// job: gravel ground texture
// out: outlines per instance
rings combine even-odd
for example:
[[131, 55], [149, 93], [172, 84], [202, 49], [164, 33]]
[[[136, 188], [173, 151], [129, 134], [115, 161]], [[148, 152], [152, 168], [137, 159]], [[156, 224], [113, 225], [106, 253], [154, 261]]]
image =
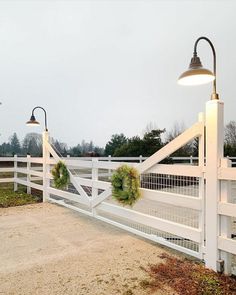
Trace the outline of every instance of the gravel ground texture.
[[[171, 252], [167, 249], [105, 223], [60, 206], [48, 203], [42, 203], [18, 207], [14, 207], [0, 210], [0, 294], [9, 295], [30, 295], [34, 294], [47, 295], [61, 294], [78, 295], [111, 295], [115, 294], [126, 295], [137, 295], [150, 294], [149, 290], [142, 287], [142, 282], [149, 278], [143, 269], [149, 264], [156, 264], [161, 262], [159, 255], [164, 252]], [[157, 291], [151, 294], [169, 295], [176, 293], [168, 289]]]

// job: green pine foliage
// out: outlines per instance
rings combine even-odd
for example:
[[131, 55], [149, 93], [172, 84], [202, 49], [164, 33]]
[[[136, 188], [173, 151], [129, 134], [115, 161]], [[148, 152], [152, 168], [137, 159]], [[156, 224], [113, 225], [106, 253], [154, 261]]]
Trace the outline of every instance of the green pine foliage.
[[61, 161], [59, 161], [54, 167], [52, 170], [52, 173], [55, 187], [58, 189], [62, 189], [66, 187], [69, 183], [70, 182], [70, 178], [69, 173], [65, 164]]
[[152, 130], [144, 134], [143, 138], [138, 137], [140, 136], [135, 136], [131, 138], [127, 139], [126, 143], [123, 144], [115, 148], [115, 149], [111, 155], [118, 157], [127, 156], [125, 157], [134, 156], [150, 156], [156, 152], [158, 150], [164, 146], [164, 145], [161, 139], [161, 135], [165, 132], [165, 129], [161, 130], [159, 129], [155, 129], [157, 130]]
[[113, 156], [116, 150], [127, 143], [127, 139], [123, 133], [119, 134], [113, 134], [110, 140], [111, 141], [108, 141], [105, 147], [105, 148], [104, 152], [106, 156], [112, 155]]
[[124, 205], [128, 205], [130, 206], [134, 205], [136, 201], [140, 198], [141, 194], [139, 189], [140, 185], [139, 173], [136, 169], [127, 165], [123, 165], [116, 170], [112, 176], [111, 182], [112, 184], [112, 192], [113, 198], [117, 200], [120, 203]]

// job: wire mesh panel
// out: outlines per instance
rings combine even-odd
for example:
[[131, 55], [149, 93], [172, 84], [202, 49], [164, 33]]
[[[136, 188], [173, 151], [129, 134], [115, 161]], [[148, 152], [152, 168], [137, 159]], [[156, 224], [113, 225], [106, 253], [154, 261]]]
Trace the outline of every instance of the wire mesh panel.
[[[236, 203], [236, 181], [231, 181], [231, 198], [230, 202], [234, 203], [235, 205]], [[236, 218], [236, 217], [232, 217], [232, 234], [234, 234], [236, 238]], [[236, 213], [235, 214], [236, 216]]]
[[175, 175], [161, 174], [153, 173], [149, 173], [147, 174], [142, 174], [141, 179], [141, 187], [144, 188], [169, 192], [178, 194], [191, 196], [194, 197], [198, 197], [199, 195], [199, 178], [197, 177], [183, 176]]
[[[81, 204], [83, 201], [76, 188], [71, 183], [65, 191], [69, 194], [60, 194], [60, 196], [53, 195], [52, 198], [56, 198], [68, 205], [73, 206], [94, 214], [98, 218], [106, 219], [116, 225], [122, 225], [128, 229], [132, 229], [141, 235], [156, 241], [171, 246], [176, 249], [180, 247], [186, 252], [197, 253], [193, 255], [199, 257], [200, 246], [196, 241], [200, 241], [199, 222], [199, 211], [192, 209], [176, 205], [174, 200], [175, 195], [190, 196], [195, 198], [199, 197], [199, 177], [151, 173], [141, 175], [141, 188], [173, 194], [173, 203], [155, 200], [155, 197], [151, 198], [147, 196], [139, 200], [133, 207], [126, 210], [111, 197], [104, 200], [100, 197], [102, 204], [93, 209], [90, 201], [96, 200], [96, 196], [98, 196], [106, 190], [110, 191], [109, 183], [111, 179], [112, 171], [118, 167], [116, 162], [113, 166], [111, 164], [107, 165], [101, 164], [100, 168], [97, 159], [83, 166], [82, 161], [78, 161], [76, 167], [71, 160], [68, 160], [70, 170], [74, 178], [82, 188], [86, 194], [88, 199], [88, 204]], [[77, 194], [81, 202], [74, 200]], [[99, 189], [99, 181], [101, 181], [101, 187], [104, 189]], [[70, 200], [69, 193], [74, 195]], [[62, 197], [67, 195], [67, 199]], [[159, 221], [162, 226], [158, 226]]]
[[235, 275], [236, 275], [236, 255], [232, 255], [232, 274]]
[[[134, 206], [133, 204], [132, 210], [152, 216], [177, 223], [185, 225], [190, 227], [197, 228], [199, 227], [199, 217], [198, 219], [199, 212], [196, 210], [188, 208], [185, 208], [173, 205], [151, 200], [145, 198], [141, 198]], [[111, 197], [104, 201], [111, 204], [114, 204], [118, 206], [123, 207], [124, 206], [120, 204]]]
[[98, 208], [97, 211], [96, 209], [98, 215], [108, 219], [116, 222], [120, 224], [125, 225], [130, 228], [134, 229], [140, 232], [150, 235], [150, 238], [155, 238], [157, 242], [167, 242], [171, 248], [171, 244], [179, 246], [192, 251], [197, 252], [199, 251], [199, 247], [198, 243], [195, 242], [188, 239], [183, 238], [179, 236], [174, 235], [167, 232], [162, 231], [149, 226], [144, 225], [136, 222], [134, 222], [130, 219], [122, 218], [118, 216], [115, 216], [108, 212], [102, 210]]
[[[231, 181], [231, 192], [230, 201], [231, 203], [236, 204], [236, 181]], [[232, 224], [231, 230], [232, 228], [231, 234], [231, 238], [235, 240], [236, 240], [236, 216], [235, 217], [231, 217], [231, 226]], [[232, 272], [235, 276], [236, 274], [236, 255], [232, 255]], [[236, 213], [234, 214], [236, 215]]]
[[[199, 211], [194, 209], [177, 206], [175, 204], [174, 195], [173, 198], [173, 204], [164, 203], [154, 199], [142, 198], [131, 208], [134, 211], [159, 218], [163, 220], [170, 221], [182, 225], [197, 229], [200, 227], [199, 220]], [[141, 175], [141, 188], [145, 188], [151, 190], [165, 192], [198, 198], [199, 196], [199, 178], [196, 177], [162, 174], [149, 173]], [[98, 215], [141, 232], [148, 234], [151, 238], [155, 237], [157, 241], [164, 241], [169, 243], [169, 246], [173, 245], [177, 245], [192, 251], [199, 252], [200, 248], [199, 244], [195, 242], [176, 235], [171, 234], [146, 225], [135, 222], [131, 219], [113, 215], [106, 211], [101, 210], [98, 205], [96, 211]], [[124, 207], [111, 197], [106, 199], [104, 203], [113, 204], [122, 208]]]

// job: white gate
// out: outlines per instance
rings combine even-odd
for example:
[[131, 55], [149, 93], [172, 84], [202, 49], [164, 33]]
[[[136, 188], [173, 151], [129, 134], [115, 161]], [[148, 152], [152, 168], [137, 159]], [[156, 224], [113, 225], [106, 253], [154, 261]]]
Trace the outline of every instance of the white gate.
[[[141, 191], [142, 197], [132, 208], [122, 206], [113, 199], [110, 178], [112, 171], [125, 163], [101, 160], [97, 159], [87, 160], [60, 157], [49, 143], [47, 131], [43, 133], [43, 159], [25, 158], [4, 158], [15, 162], [14, 168], [0, 168], [0, 172], [9, 171], [14, 172], [14, 178], [0, 179], [0, 182], [15, 182], [15, 190], [18, 183], [27, 186], [30, 193], [30, 187], [43, 190], [44, 201], [54, 202], [104, 221], [151, 240], [204, 260], [207, 267], [215, 270], [224, 263], [224, 272], [229, 273], [236, 268], [236, 168], [231, 168], [231, 163], [227, 158], [223, 158], [223, 103], [217, 100], [206, 102], [206, 118], [200, 113], [198, 122], [156, 153], [141, 163], [128, 163], [138, 169], [141, 175]], [[160, 164], [161, 161], [195, 138], [199, 139], [199, 152], [197, 165], [180, 165]], [[63, 160], [69, 169], [71, 183], [67, 190], [59, 190], [54, 188], [50, 171], [52, 166], [59, 160]], [[18, 167], [17, 162], [24, 162], [28, 165], [24, 168]], [[43, 180], [43, 185], [37, 182], [39, 179]], [[27, 175], [23, 179], [18, 175]], [[34, 167], [41, 164], [41, 167]]]
[[[44, 137], [45, 155], [45, 178], [44, 196], [45, 200], [49, 200], [92, 216], [149, 239], [178, 250], [198, 258], [203, 259], [203, 253], [204, 239], [203, 235], [204, 213], [204, 208], [203, 204], [204, 200], [204, 172], [203, 163], [204, 159], [203, 146], [204, 123], [201, 116], [198, 122], [182, 134], [142, 163], [129, 163], [129, 165], [135, 166], [139, 171], [141, 175], [141, 190], [142, 198], [132, 208], [123, 206], [112, 199], [112, 193], [111, 184], [109, 178], [111, 172], [124, 163], [118, 162], [99, 161], [97, 158], [91, 161], [77, 160], [73, 160], [69, 158], [63, 159], [69, 169], [71, 185], [68, 190], [64, 191], [53, 188], [50, 184], [52, 177], [50, 173], [50, 165], [54, 164], [61, 159], [47, 140], [48, 135], [45, 131]], [[195, 138], [199, 138], [199, 161], [198, 166], [174, 165], [159, 164], [158, 163]], [[50, 153], [53, 158], [50, 158]]]
[[[49, 185], [50, 173], [49, 165], [61, 160], [47, 140], [47, 132], [44, 136], [45, 140], [45, 182], [44, 192], [45, 198], [112, 224], [136, 234], [204, 260], [207, 267], [217, 270], [224, 264], [224, 271], [227, 273], [231, 272], [231, 254], [236, 254], [236, 242], [232, 237], [232, 217], [236, 218], [236, 204], [230, 203], [230, 180], [236, 180], [236, 170], [230, 167], [229, 161], [223, 158], [223, 135], [224, 131], [223, 116], [223, 103], [217, 100], [206, 102], [205, 120], [203, 114], [199, 115], [198, 122], [143, 162], [129, 165], [134, 165], [139, 171], [141, 175], [141, 188], [142, 198], [131, 208], [123, 207], [112, 199], [111, 183], [106, 175], [124, 163], [107, 162], [95, 160], [87, 161], [64, 159], [70, 170], [70, 177], [74, 191], [59, 191]], [[199, 145], [198, 165], [193, 166], [160, 164], [160, 162], [197, 137]], [[80, 168], [90, 172], [90, 177], [81, 177]], [[49, 158], [50, 153], [54, 159]]]

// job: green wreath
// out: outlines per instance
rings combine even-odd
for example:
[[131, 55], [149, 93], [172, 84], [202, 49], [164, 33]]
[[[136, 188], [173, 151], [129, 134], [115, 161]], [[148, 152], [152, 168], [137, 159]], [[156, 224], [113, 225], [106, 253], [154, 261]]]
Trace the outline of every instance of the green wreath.
[[113, 174], [111, 179], [112, 187], [112, 194], [113, 196], [116, 200], [124, 205], [128, 205], [132, 206], [140, 197], [140, 189], [139, 191], [140, 183], [139, 174], [137, 170], [134, 168], [127, 165], [123, 165], [117, 169]]
[[59, 189], [63, 189], [64, 188], [69, 184], [70, 180], [70, 178], [69, 173], [65, 164], [61, 161], [59, 161], [53, 168], [51, 172], [52, 172], [54, 183], [55, 187]]

